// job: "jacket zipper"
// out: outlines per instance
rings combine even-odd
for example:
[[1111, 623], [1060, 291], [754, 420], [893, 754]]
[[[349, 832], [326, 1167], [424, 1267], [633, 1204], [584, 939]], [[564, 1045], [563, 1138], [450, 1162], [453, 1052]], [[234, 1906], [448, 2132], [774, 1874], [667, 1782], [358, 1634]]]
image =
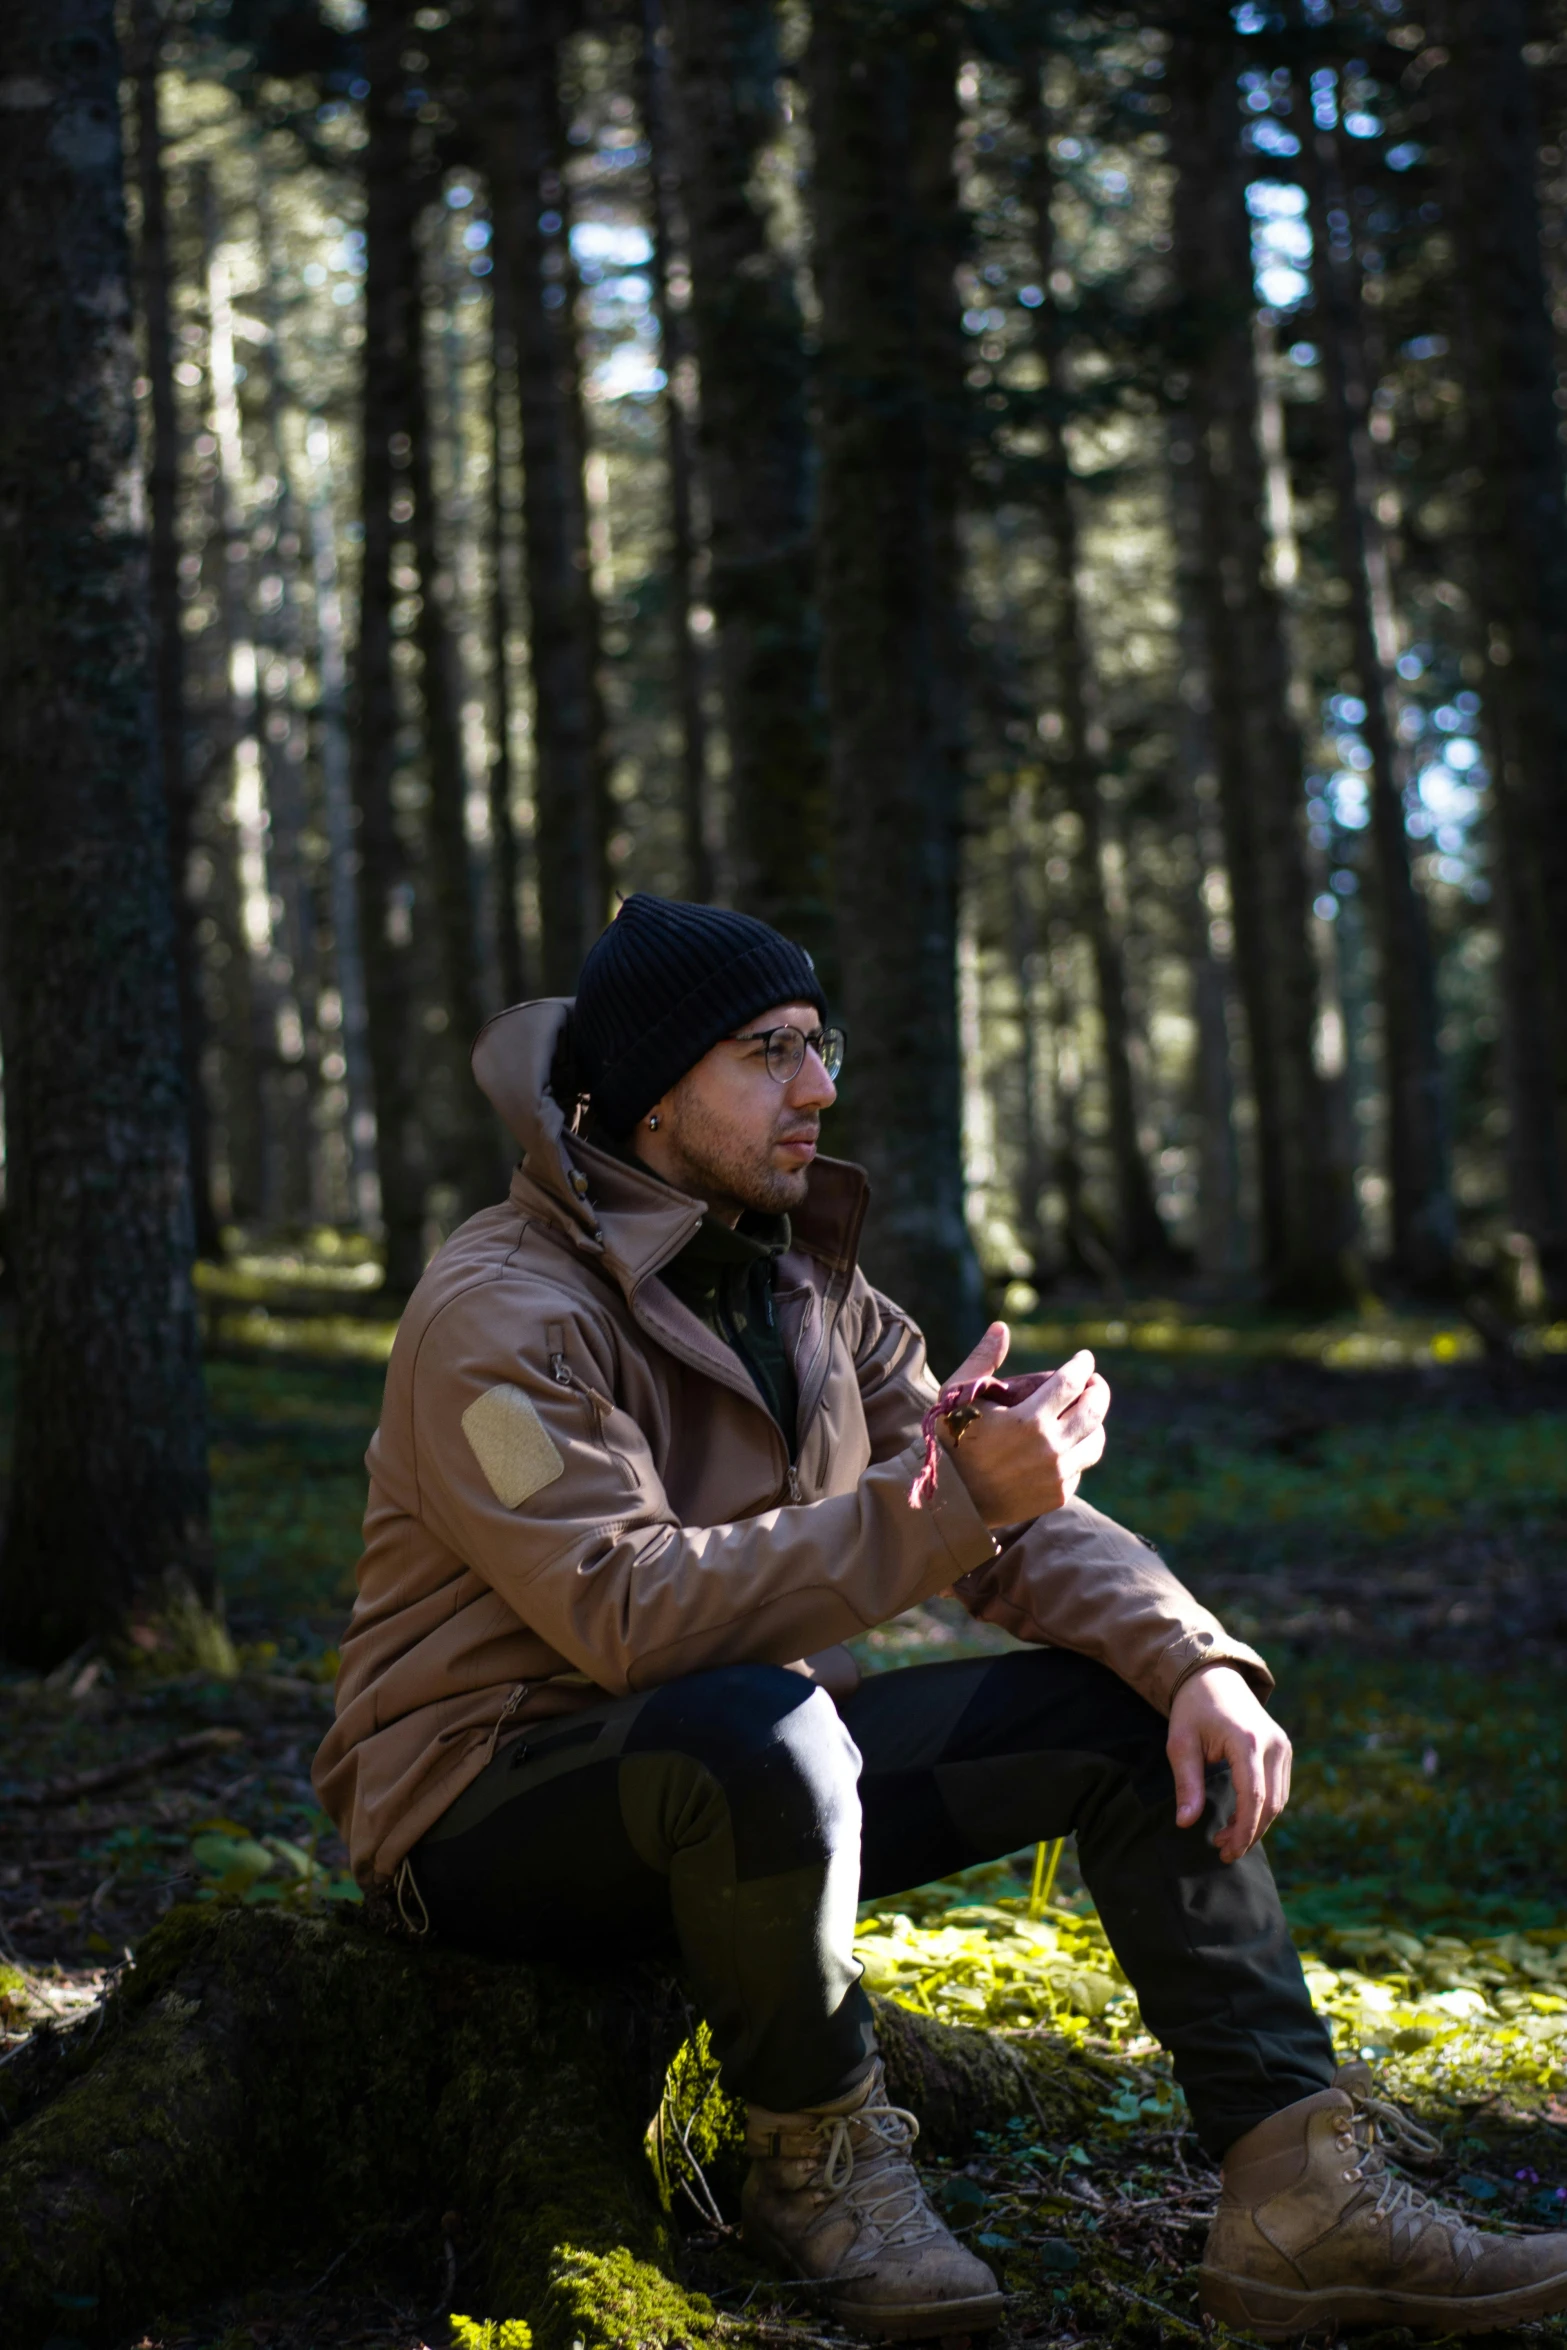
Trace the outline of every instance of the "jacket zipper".
[[517, 1712], [530, 1693], [533, 1684], [524, 1682], [517, 1685], [509, 1695], [493, 1727], [486, 1745], [484, 1758], [486, 1765], [494, 1759], [500, 1734], [507, 1721]]

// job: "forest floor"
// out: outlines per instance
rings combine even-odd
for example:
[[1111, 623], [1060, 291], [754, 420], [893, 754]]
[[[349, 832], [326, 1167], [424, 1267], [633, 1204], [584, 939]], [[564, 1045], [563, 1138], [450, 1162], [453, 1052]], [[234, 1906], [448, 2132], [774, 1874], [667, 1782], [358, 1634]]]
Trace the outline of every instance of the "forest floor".
[[[1480, 1359], [1467, 1331], [1403, 1317], [1318, 1330], [1152, 1305], [1060, 1311], [1016, 1330], [1019, 1367], [1093, 1345], [1115, 1390], [1110, 1451], [1088, 1497], [1156, 1541], [1197, 1594], [1267, 1653], [1279, 1677], [1276, 1710], [1297, 1742], [1295, 1796], [1269, 1847], [1312, 1983], [1345, 2051], [1368, 2054], [1392, 2091], [1444, 2136], [1435, 2187], [1493, 2225], [1567, 2224], [1567, 1838], [1563, 1837], [1567, 1644], [1567, 1330], [1546, 1333], [1514, 1364]], [[209, 1283], [209, 1389], [216, 1545], [233, 1651], [167, 1635], [124, 1662], [85, 1653], [45, 1680], [0, 1674], [0, 2059], [42, 2020], [89, 2011], [157, 1917], [181, 1899], [316, 1902], [352, 1896], [340, 1849], [311, 1792], [308, 1766], [330, 1712], [336, 1641], [352, 1595], [366, 1443], [374, 1425], [389, 1330], [359, 1262], [253, 1260]], [[1122, 2087], [1081, 2143], [1043, 2144], [1030, 2116], [933, 2176], [945, 2209], [999, 2267], [1012, 2298], [998, 2347], [1200, 2340], [1192, 2274], [1216, 2185], [1080, 1887], [1068, 1848], [1047, 1910], [1029, 1917], [1029, 1854], [884, 1905], [861, 1925], [869, 1981], [946, 2020], [1059, 2035], [1114, 2056]], [[145, 2350], [509, 2349], [523, 2331], [465, 2322], [461, 2262], [436, 2225], [389, 2216], [387, 2237], [145, 2334]], [[824, 2344], [845, 2340], [803, 2301], [774, 2287], [692, 2214], [691, 2282], [711, 2292], [737, 2342]], [[1005, 1642], [938, 1602], [860, 1644], [873, 1671]], [[9, 1336], [0, 1323], [0, 1422], [9, 1415]], [[1567, 2341], [1567, 2322], [1524, 2331]]]

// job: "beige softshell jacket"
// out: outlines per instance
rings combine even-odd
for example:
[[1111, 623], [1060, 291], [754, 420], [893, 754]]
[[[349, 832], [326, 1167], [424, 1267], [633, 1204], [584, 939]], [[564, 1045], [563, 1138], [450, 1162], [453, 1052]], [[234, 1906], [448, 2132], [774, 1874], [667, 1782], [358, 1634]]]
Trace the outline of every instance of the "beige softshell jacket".
[[820, 1159], [778, 1273], [778, 1309], [799, 1384], [797, 1466], [741, 1363], [657, 1278], [699, 1226], [705, 1207], [571, 1134], [545, 1085], [566, 1004], [558, 999], [518, 1006], [489, 1023], [474, 1050], [477, 1078], [525, 1151], [507, 1201], [465, 1224], [437, 1254], [404, 1313], [391, 1356], [380, 1423], [367, 1455], [370, 1484], [357, 1598], [343, 1644], [334, 1723], [315, 1760], [314, 1783], [363, 1881], [387, 1876], [486, 1764], [499, 1729], [735, 1661], [795, 1662], [954, 1586], [968, 1608], [1027, 1640], [1071, 1647], [1104, 1661], [1161, 1709], [1200, 1664], [1233, 1661], [1266, 1693], [1267, 1669], [1185, 1591], [1146, 1544], [1079, 1500], [1000, 1541], [982, 1523], [950, 1458], [943, 1462], [935, 1506], [909, 1508], [921, 1418], [935, 1391], [918, 1331], [855, 1267], [867, 1188], [858, 1168]]

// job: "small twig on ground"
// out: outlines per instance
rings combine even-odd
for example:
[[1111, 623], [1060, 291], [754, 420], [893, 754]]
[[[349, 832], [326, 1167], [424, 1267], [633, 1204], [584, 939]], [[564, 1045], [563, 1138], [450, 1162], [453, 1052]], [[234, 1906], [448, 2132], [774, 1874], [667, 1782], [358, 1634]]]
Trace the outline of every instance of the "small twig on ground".
[[301, 2299], [308, 2300], [321, 2290], [352, 2253], [360, 2247], [376, 2229], [361, 2231], [331, 2262], [321, 2276], [300, 2295]]
[[444, 2283], [440, 2299], [432, 2315], [437, 2318], [449, 2313], [454, 2297], [459, 2263], [455, 2243], [450, 2233], [444, 2236], [445, 2270]]
[[1047, 2133], [1049, 2125], [1033, 2085], [1026, 2062], [1019, 2051], [1002, 2042], [1014, 2066], [1020, 2083], [1036, 2118], [1042, 2133]]
[[177, 1765], [196, 1756], [242, 1744], [244, 1734], [233, 1728], [210, 1728], [180, 1737], [121, 1761], [14, 1793], [9, 1800], [18, 1808], [43, 1808], [66, 1804], [124, 1784], [150, 1772]]
[[1237, 2345], [1237, 2350], [1253, 2350], [1251, 2338], [1233, 2332], [1219, 2321], [1213, 2321], [1211, 2331], [1191, 2320], [1182, 2317], [1151, 2298], [1112, 2279], [1104, 2279], [1105, 2283], [1112, 2292], [1151, 2311], [1183, 2333], [1205, 2342], [1216, 2340]]

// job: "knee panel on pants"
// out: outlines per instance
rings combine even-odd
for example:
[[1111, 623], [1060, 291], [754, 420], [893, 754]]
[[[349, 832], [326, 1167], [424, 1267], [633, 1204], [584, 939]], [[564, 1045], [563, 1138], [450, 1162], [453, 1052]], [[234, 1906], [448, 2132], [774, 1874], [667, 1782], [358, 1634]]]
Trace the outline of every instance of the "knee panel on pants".
[[732, 1821], [737, 1876], [743, 1881], [828, 1862], [859, 1831], [858, 1753], [827, 1693], [780, 1666], [723, 1667], [666, 1685], [643, 1706], [622, 1750], [623, 1770], [634, 1769], [637, 1755], [678, 1754], [700, 1765], [722, 1792]]

